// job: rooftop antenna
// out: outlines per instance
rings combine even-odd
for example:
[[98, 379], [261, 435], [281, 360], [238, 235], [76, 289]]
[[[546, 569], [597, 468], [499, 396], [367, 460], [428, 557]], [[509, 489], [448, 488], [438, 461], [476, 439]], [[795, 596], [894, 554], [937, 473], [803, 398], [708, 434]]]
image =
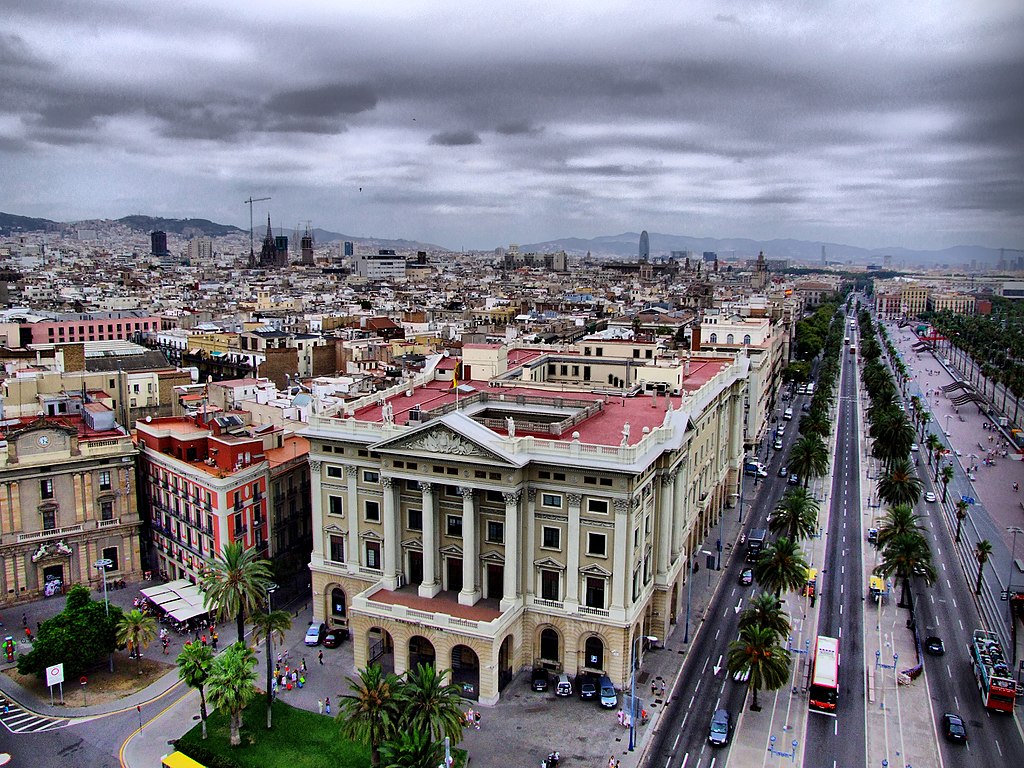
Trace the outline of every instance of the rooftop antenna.
[[253, 205], [255, 202], [266, 201], [273, 199], [269, 197], [253, 198], [251, 197], [242, 203], [249, 205], [250, 209], [250, 259], [249, 263], [251, 267], [255, 265], [254, 243], [253, 228]]

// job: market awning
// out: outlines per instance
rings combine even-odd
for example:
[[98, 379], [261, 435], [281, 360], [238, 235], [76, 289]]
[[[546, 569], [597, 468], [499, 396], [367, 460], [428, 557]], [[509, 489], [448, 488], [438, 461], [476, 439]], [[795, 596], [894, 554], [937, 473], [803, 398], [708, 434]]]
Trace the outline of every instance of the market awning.
[[171, 612], [171, 617], [176, 621], [185, 621], [198, 616], [205, 615], [209, 611], [202, 606], [190, 606], [177, 609]]
[[191, 585], [181, 589], [175, 590], [179, 597], [186, 600], [191, 604], [196, 605], [203, 605], [204, 593], [197, 585]]
[[166, 585], [163, 584], [145, 588], [140, 590], [141, 594], [150, 599], [154, 599], [157, 595], [164, 594], [170, 591]]
[[168, 591], [149, 599], [156, 604], [162, 606], [180, 599], [174, 591]]
[[172, 614], [176, 610], [184, 608], [192, 608], [193, 606], [185, 600], [177, 599], [161, 604], [161, 608], [167, 612]]
[[169, 582], [164, 585], [167, 589], [176, 591], [180, 590], [188, 586], [191, 586], [191, 582], [186, 579], [178, 579]]

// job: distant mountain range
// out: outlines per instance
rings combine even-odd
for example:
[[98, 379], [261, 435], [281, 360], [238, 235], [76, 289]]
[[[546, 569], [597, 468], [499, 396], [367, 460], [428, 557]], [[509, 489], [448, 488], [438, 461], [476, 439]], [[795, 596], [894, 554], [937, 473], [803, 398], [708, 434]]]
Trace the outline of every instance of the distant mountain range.
[[[671, 255], [671, 251], [693, 251], [699, 257], [703, 252], [712, 251], [724, 258], [754, 258], [762, 250], [768, 259], [788, 259], [802, 262], [821, 263], [823, 245], [827, 261], [850, 262], [862, 265], [880, 263], [884, 255], [892, 256], [895, 264], [934, 265], [964, 265], [973, 261], [994, 265], [1000, 258], [1000, 250], [976, 246], [957, 246], [941, 250], [914, 250], [902, 248], [868, 249], [836, 243], [783, 239], [760, 241], [744, 238], [703, 238], [648, 232], [651, 258]], [[567, 238], [520, 245], [520, 252], [549, 252], [563, 250], [568, 254], [633, 259], [638, 259], [640, 232], [628, 232], [617, 235], [602, 236], [589, 239]]]

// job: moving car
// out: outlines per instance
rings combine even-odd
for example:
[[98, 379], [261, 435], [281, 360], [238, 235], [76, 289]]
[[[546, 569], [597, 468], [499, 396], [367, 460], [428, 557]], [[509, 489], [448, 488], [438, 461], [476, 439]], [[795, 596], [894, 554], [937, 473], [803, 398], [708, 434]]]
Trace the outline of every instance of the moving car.
[[799, 485], [800, 481], [799, 475], [793, 473], [788, 477], [787, 483], [794, 486]]
[[778, 470], [778, 477], [786, 478], [789, 474], [788, 466], [784, 465]]
[[332, 628], [328, 630], [323, 639], [323, 646], [327, 648], [333, 648], [337, 647], [347, 640], [348, 636], [347, 630], [342, 628]]
[[793, 411], [792, 407], [787, 407], [783, 414], [783, 419], [787, 421], [793, 419]]
[[753, 578], [753, 574], [752, 569], [748, 568], [743, 569], [739, 577], [739, 581], [740, 585], [744, 586], [748, 586], [752, 584]]
[[304, 643], [307, 646], [317, 646], [321, 644], [327, 631], [325, 623], [311, 623], [308, 628], [305, 634]]
[[967, 741], [967, 737], [965, 723], [959, 715], [947, 712], [942, 715], [943, 731], [947, 740], [963, 743]]
[[930, 491], [926, 491], [924, 495], [925, 502], [932, 503], [936, 502], [936, 494]]
[[731, 718], [727, 709], [717, 709], [714, 714], [711, 721], [709, 733], [709, 742], [714, 746], [723, 746], [728, 744], [731, 728]]
[[549, 677], [547, 671], [542, 668], [534, 668], [531, 677], [531, 686], [534, 691], [547, 691], [549, 684]]
[[578, 693], [580, 699], [585, 700], [592, 700], [597, 698], [598, 689], [597, 688], [597, 682], [594, 676], [587, 674], [577, 679]]
[[924, 646], [927, 653], [938, 656], [944, 654], [944, 645], [941, 639], [936, 636], [928, 636], [925, 641]]
[[773, 448], [777, 450], [782, 449], [783, 447], [783, 442], [781, 438], [776, 438], [773, 443]]

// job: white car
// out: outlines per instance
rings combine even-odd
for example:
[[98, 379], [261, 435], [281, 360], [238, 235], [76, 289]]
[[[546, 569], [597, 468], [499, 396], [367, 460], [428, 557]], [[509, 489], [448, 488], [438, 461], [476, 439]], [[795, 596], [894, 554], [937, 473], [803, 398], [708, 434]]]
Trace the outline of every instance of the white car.
[[937, 502], [936, 496], [932, 491], [928, 491], [924, 493], [924, 498], [926, 502], [931, 503]]

